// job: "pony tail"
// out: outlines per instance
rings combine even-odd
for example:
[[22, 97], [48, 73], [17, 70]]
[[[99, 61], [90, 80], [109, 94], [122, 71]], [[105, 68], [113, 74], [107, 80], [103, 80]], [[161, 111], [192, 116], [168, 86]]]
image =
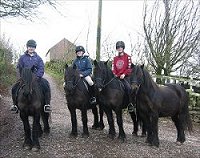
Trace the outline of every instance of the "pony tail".
[[185, 92], [185, 96], [182, 96], [186, 99], [184, 99], [182, 112], [183, 112], [185, 117], [184, 124], [185, 128], [187, 128], [190, 134], [193, 132], [193, 127], [192, 122], [189, 111], [189, 96], [187, 92]]

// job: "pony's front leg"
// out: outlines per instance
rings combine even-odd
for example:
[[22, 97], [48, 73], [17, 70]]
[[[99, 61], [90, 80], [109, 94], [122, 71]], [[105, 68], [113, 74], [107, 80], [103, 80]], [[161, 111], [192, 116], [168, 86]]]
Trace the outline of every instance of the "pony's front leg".
[[39, 139], [40, 125], [40, 113], [38, 112], [37, 114], [37, 111], [33, 117], [33, 127], [32, 132], [33, 146], [32, 150], [34, 151], [38, 151], [40, 148]]
[[176, 141], [178, 145], [180, 145], [185, 142], [185, 136], [183, 122], [182, 120], [184, 119], [182, 115], [176, 115], [172, 117], [172, 119], [176, 127], [177, 131], [177, 140]]
[[43, 123], [44, 125], [44, 133], [49, 134], [50, 132], [49, 120], [49, 116], [50, 114], [49, 113], [45, 113], [43, 109], [41, 113]]
[[28, 117], [25, 113], [26, 112], [20, 111], [20, 117], [22, 120], [24, 126], [25, 138], [23, 145], [24, 148], [27, 149], [31, 149], [32, 147], [31, 132], [30, 126], [29, 122]]
[[159, 119], [158, 113], [155, 112], [151, 114], [151, 122], [152, 128], [151, 126], [152, 132], [152, 140], [151, 145], [158, 147], [159, 147], [159, 143], [158, 132], [158, 117]]
[[104, 112], [102, 107], [103, 106], [99, 105], [99, 109], [100, 119], [99, 125], [101, 130], [103, 130], [105, 126], [104, 124], [103, 117]]
[[107, 116], [107, 118], [109, 126], [109, 133], [108, 137], [112, 139], [114, 139], [114, 138], [116, 134], [114, 125], [113, 114], [111, 109], [107, 109], [105, 106], [104, 110]]
[[152, 121], [151, 123], [149, 114], [142, 113], [142, 121], [145, 127], [147, 133], [147, 137], [145, 142], [151, 144], [152, 140]]
[[74, 105], [68, 105], [68, 108], [70, 112], [71, 116], [72, 130], [70, 134], [70, 136], [75, 137], [77, 137], [78, 133], [77, 132], [77, 124], [76, 109], [72, 106]]
[[94, 122], [92, 126], [92, 129], [98, 129], [99, 125], [98, 120], [98, 111], [96, 106], [92, 108], [92, 112], [94, 116]]
[[81, 113], [83, 126], [83, 131], [82, 136], [85, 137], [89, 137], [88, 125], [87, 124], [88, 120], [87, 115], [87, 110], [85, 106], [82, 106], [85, 108], [81, 109]]
[[123, 143], [125, 141], [126, 137], [123, 127], [122, 113], [122, 109], [117, 109], [116, 112], [117, 119], [117, 123], [119, 128], [119, 134], [118, 139], [121, 139]]
[[138, 123], [136, 115], [137, 114], [133, 111], [134, 112], [129, 112], [130, 115], [132, 119], [133, 123], [133, 130], [132, 134], [136, 136], [139, 134], [137, 134], [138, 132]]

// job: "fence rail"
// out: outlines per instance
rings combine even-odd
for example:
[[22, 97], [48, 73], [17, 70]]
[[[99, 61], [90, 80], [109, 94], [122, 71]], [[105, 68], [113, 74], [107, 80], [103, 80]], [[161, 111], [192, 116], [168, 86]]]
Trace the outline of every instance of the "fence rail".
[[178, 84], [177, 83], [182, 85], [185, 89], [190, 89], [194, 92], [196, 93], [200, 93], [200, 79], [195, 79], [189, 78], [191, 79], [184, 78], [173, 76], [160, 76], [153, 74], [152, 73], [152, 77], [155, 82], [156, 82], [156, 78], [157, 78], [161, 79], [163, 84], [170, 83], [174, 83]]

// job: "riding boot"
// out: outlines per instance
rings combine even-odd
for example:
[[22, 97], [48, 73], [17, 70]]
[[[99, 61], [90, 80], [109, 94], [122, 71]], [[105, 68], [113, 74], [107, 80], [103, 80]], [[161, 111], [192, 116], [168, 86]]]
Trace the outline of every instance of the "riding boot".
[[91, 106], [92, 105], [95, 105], [96, 103], [95, 90], [95, 89], [94, 85], [90, 86], [89, 87], [90, 101]]
[[51, 104], [50, 106], [51, 94], [50, 87], [48, 81], [43, 78], [41, 78], [42, 84], [42, 90], [44, 97], [45, 103], [44, 108], [44, 112], [49, 113], [53, 112], [52, 111]]
[[51, 98], [50, 94], [50, 90], [48, 90], [45, 94], [44, 92], [45, 98], [45, 103], [44, 110], [47, 114], [48, 113], [52, 112], [52, 109], [50, 103], [50, 98]]
[[12, 95], [13, 105], [11, 105], [10, 110], [10, 111], [14, 114], [18, 113], [19, 109], [18, 111], [17, 100], [19, 88], [19, 82], [17, 82], [12, 88]]

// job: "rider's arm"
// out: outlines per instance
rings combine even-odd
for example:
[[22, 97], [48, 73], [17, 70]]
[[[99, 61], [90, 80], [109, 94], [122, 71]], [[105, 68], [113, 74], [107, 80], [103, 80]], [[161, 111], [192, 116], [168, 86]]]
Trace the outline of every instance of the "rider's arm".
[[42, 77], [44, 74], [44, 63], [41, 57], [38, 56], [38, 63], [37, 72], [36, 73], [37, 77]]

